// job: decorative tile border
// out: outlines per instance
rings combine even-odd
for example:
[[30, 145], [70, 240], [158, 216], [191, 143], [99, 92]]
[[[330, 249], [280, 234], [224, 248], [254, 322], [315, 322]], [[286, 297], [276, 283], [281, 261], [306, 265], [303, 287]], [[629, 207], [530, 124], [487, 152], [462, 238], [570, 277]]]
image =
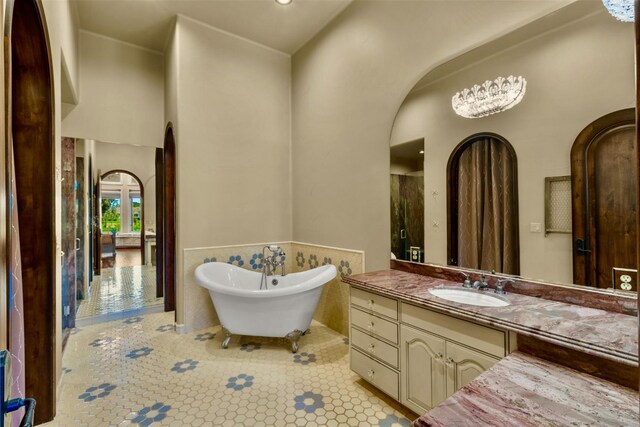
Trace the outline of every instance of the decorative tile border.
[[203, 263], [220, 261], [230, 263], [252, 271], [260, 271], [264, 262], [262, 248], [269, 244], [278, 244], [285, 253], [284, 259], [286, 271], [292, 273], [304, 271], [320, 266], [330, 264], [335, 265], [338, 272], [338, 277], [325, 286], [315, 313], [314, 319], [343, 334], [348, 336], [348, 303], [349, 299], [348, 286], [341, 281], [341, 277], [364, 273], [364, 252], [296, 242], [277, 242], [269, 243], [186, 249], [184, 251], [184, 303], [185, 311], [184, 327], [179, 331], [183, 333], [219, 325], [220, 323], [207, 290], [196, 284], [194, 275], [195, 269]]
[[295, 272], [305, 271], [318, 266], [332, 264], [336, 266], [338, 276], [333, 280], [325, 285], [313, 318], [330, 328], [348, 337], [349, 303], [349, 286], [341, 281], [342, 277], [347, 277], [352, 275], [364, 273], [365, 255], [363, 251], [351, 250], [297, 242], [292, 242], [292, 249], [297, 255], [297, 259], [304, 259], [304, 263], [296, 263]]

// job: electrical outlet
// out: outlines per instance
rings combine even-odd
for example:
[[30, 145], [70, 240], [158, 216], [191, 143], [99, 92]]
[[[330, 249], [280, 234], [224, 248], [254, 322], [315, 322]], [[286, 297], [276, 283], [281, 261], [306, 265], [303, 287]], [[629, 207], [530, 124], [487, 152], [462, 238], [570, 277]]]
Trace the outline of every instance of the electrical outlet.
[[541, 224], [539, 223], [530, 223], [530, 232], [533, 233], [541, 233]]

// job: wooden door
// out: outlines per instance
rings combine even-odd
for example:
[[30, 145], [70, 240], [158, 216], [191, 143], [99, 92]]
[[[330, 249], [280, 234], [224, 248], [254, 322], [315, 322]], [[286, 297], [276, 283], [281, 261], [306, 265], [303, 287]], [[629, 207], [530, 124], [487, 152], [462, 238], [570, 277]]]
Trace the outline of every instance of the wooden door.
[[101, 226], [101, 178], [101, 172], [99, 169], [95, 186], [94, 217], [94, 234], [95, 238], [94, 242], [95, 264], [95, 274], [100, 276], [101, 272], [102, 251], [101, 236], [102, 238]]
[[443, 361], [443, 357], [445, 353], [445, 343], [444, 339], [410, 327], [401, 325], [401, 403], [405, 405], [417, 413], [424, 413], [446, 399], [445, 368]]
[[[8, 74], [5, 80], [10, 98], [5, 100], [8, 110], [6, 128], [9, 151], [7, 167], [11, 167], [11, 154], [14, 158], [15, 193], [8, 194], [8, 199], [17, 204], [18, 222], [9, 224], [10, 231], [19, 229], [24, 311], [18, 322], [24, 321], [24, 340], [25, 396], [37, 398], [38, 406], [34, 421], [39, 424], [54, 419], [56, 403], [56, 319], [56, 308], [59, 302], [56, 292], [56, 265], [59, 261], [55, 231], [55, 151], [53, 74], [47, 26], [41, 2], [37, 0], [6, 1], [7, 21], [4, 37], [5, 47], [5, 70]], [[17, 238], [16, 233], [10, 232], [9, 239]]]
[[94, 224], [94, 204], [95, 206], [94, 198], [93, 175], [93, 168], [91, 155], [89, 156], [88, 167], [88, 179], [86, 184], [88, 185], [88, 203], [87, 218], [89, 234], [89, 267], [87, 289], [89, 289], [93, 280], [94, 270], [95, 245], [94, 240], [95, 235]]
[[[634, 108], [608, 114], [592, 123], [580, 133], [573, 146], [571, 154], [573, 206], [573, 263], [575, 283], [600, 288], [613, 288], [620, 289], [621, 285], [629, 290], [637, 291], [637, 270], [635, 270], [637, 253], [636, 241], [637, 237], [636, 220], [638, 215], [636, 194], [637, 187], [636, 149]], [[619, 279], [626, 275], [624, 282]]]
[[165, 311], [175, 311], [175, 260], [176, 248], [175, 233], [176, 211], [176, 180], [175, 143], [172, 125], [169, 123], [166, 130], [164, 143], [163, 158], [163, 199], [164, 203], [163, 218], [163, 252], [164, 298]]
[[447, 341], [446, 344], [446, 356], [445, 363], [447, 367], [446, 378], [446, 396], [448, 397], [467, 384], [499, 361], [498, 360], [478, 351]]
[[164, 207], [164, 177], [163, 170], [164, 166], [163, 161], [163, 148], [156, 148], [155, 157], [155, 174], [156, 196], [156, 207], [155, 205], [156, 218], [156, 297], [163, 297], [164, 293], [163, 266], [163, 249]]

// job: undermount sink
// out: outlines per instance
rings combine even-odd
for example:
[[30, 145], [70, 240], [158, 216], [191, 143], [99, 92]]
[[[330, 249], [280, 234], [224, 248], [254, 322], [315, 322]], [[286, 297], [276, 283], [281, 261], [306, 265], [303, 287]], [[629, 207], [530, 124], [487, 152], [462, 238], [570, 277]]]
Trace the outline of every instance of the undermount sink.
[[432, 288], [428, 291], [436, 297], [459, 303], [487, 307], [501, 307], [510, 305], [510, 302], [506, 298], [496, 295], [486, 293], [490, 291], [480, 291], [472, 289], [448, 288]]

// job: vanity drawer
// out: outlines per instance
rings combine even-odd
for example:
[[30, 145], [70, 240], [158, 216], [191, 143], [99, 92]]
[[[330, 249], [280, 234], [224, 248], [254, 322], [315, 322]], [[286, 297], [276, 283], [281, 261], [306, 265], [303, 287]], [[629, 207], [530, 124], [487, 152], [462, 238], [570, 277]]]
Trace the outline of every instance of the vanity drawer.
[[420, 308], [406, 303], [401, 303], [401, 322], [441, 336], [498, 357], [504, 357], [506, 354], [505, 346], [506, 340], [505, 332], [473, 323], [429, 310], [424, 308]]
[[381, 318], [360, 310], [354, 307], [351, 307], [351, 323], [369, 333], [373, 334], [390, 342], [396, 344], [398, 343], [398, 324]]
[[352, 328], [351, 331], [351, 343], [370, 356], [372, 356], [388, 364], [393, 367], [398, 368], [398, 348], [388, 344], [359, 330]]
[[396, 320], [398, 319], [398, 305], [397, 300], [372, 293], [351, 287], [351, 303], [364, 309]]
[[356, 350], [352, 349], [351, 354], [351, 369], [364, 379], [378, 388], [385, 393], [397, 400], [399, 399], [399, 373], [387, 367]]

